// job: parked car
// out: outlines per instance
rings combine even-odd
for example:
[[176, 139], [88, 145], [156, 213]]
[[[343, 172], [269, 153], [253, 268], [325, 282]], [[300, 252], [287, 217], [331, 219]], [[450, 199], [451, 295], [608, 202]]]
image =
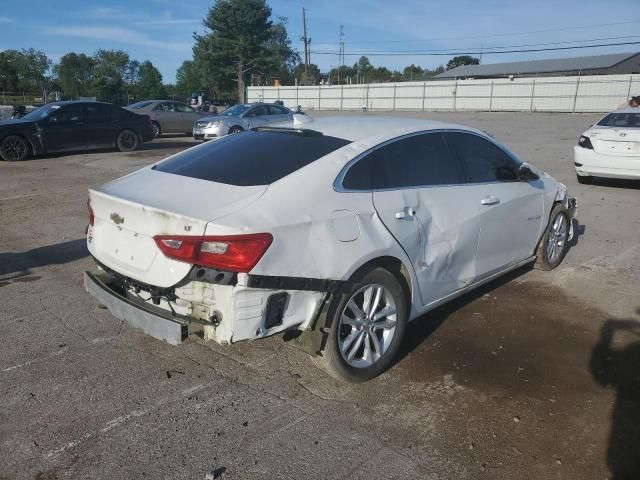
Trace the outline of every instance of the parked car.
[[462, 126], [402, 118], [326, 117], [286, 128], [261, 127], [192, 148], [89, 192], [88, 249], [99, 265], [98, 273], [85, 273], [85, 288], [117, 317], [171, 343], [180, 343], [194, 326], [203, 325], [205, 337], [224, 344], [263, 337], [288, 330], [337, 377], [351, 381], [366, 381], [389, 367], [401, 343], [407, 322], [462, 294], [523, 265], [534, 262], [546, 271], [560, 265], [572, 236], [576, 203], [563, 184], [515, 157], [510, 151], [482, 132]]
[[207, 140], [220, 137], [229, 134], [235, 134], [251, 128], [283, 122], [291, 122], [293, 119], [293, 112], [280, 104], [258, 103], [253, 104], [236, 104], [217, 115], [204, 117], [195, 122], [193, 126], [193, 138], [200, 140]]
[[640, 179], [640, 107], [626, 107], [608, 114], [580, 136], [578, 143], [574, 148], [574, 164], [578, 182], [584, 184], [592, 182], [594, 176], [622, 179]]
[[121, 151], [134, 151], [143, 143], [153, 139], [153, 132], [149, 117], [136, 115], [122, 108], [108, 103], [75, 101], [77, 102], [57, 102], [44, 105], [30, 112], [19, 119], [0, 122], [0, 158], [9, 161], [18, 161], [26, 159], [30, 155], [41, 155], [49, 153], [100, 148], [116, 148]]
[[134, 112], [150, 116], [153, 125], [154, 133], [156, 137], [162, 134], [178, 133], [190, 135], [195, 121], [210, 113], [197, 111], [185, 103], [166, 100], [148, 100], [135, 103], [130, 105], [126, 108]]

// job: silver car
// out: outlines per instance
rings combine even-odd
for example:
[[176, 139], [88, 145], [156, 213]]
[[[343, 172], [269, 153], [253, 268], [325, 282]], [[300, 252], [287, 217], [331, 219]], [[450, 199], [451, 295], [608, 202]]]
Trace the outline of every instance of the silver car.
[[154, 129], [154, 133], [156, 137], [162, 134], [177, 133], [190, 134], [195, 121], [208, 114], [208, 112], [198, 112], [185, 103], [167, 100], [146, 100], [130, 105], [126, 108], [137, 113], [149, 115]]
[[229, 134], [234, 134], [252, 128], [282, 122], [289, 122], [293, 121], [293, 112], [287, 108], [281, 105], [268, 103], [256, 103], [252, 104], [237, 104], [230, 107], [220, 114], [211, 116], [204, 117], [196, 121], [193, 126], [193, 138], [200, 140], [207, 140], [220, 137]]

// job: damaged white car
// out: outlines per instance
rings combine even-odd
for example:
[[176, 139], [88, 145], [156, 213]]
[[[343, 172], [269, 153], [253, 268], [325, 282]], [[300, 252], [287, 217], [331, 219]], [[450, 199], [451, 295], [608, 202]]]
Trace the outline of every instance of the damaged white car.
[[264, 337], [281, 331], [319, 358], [333, 376], [352, 381], [366, 381], [388, 368], [402, 341], [407, 323], [445, 302], [524, 264], [534, 262], [549, 270], [561, 263], [570, 241], [576, 204], [561, 183], [521, 161], [487, 134], [466, 127], [413, 119], [354, 116], [310, 119], [281, 128], [262, 127], [191, 148], [89, 192], [88, 248], [99, 266], [97, 273], [85, 273], [85, 288], [115, 316], [156, 337], [177, 345], [192, 331], [223, 344]]

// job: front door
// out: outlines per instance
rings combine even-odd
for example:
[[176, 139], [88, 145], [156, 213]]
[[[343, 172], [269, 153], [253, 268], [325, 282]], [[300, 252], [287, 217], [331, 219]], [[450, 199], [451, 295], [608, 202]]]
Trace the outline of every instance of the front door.
[[244, 116], [245, 121], [248, 129], [249, 129], [266, 125], [269, 121], [269, 113], [266, 105], [258, 105], [249, 110]]
[[431, 304], [470, 284], [475, 277], [475, 260], [480, 228], [479, 219], [471, 199], [467, 195], [458, 163], [451, 154], [441, 133], [435, 132], [405, 137], [383, 146], [373, 152], [373, 202], [380, 219], [402, 247], [411, 261], [419, 284], [420, 295], [424, 306]]
[[481, 225], [476, 269], [479, 280], [533, 256], [543, 220], [543, 184], [542, 180], [522, 181], [518, 178], [518, 168], [520, 163], [496, 144], [476, 134], [460, 132], [450, 132], [445, 134], [449, 146], [455, 151], [462, 166], [467, 184], [466, 192], [479, 216]]
[[65, 104], [49, 115], [46, 123], [43, 127], [43, 142], [47, 152], [62, 151], [78, 149], [78, 150], [85, 149], [89, 146], [89, 140], [86, 134], [86, 129], [83, 104]]

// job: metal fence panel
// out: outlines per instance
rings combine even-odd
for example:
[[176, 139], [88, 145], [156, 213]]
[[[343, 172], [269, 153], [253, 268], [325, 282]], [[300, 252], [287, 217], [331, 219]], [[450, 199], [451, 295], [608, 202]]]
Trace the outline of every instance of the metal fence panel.
[[394, 110], [511, 111], [577, 112], [605, 112], [610, 111], [625, 103], [630, 96], [640, 94], [640, 75], [604, 75], [600, 76], [547, 77], [503, 79], [455, 80], [351, 85], [316, 86], [248, 87], [248, 100], [271, 102], [281, 99], [287, 107], [294, 108], [299, 105], [306, 110]]

